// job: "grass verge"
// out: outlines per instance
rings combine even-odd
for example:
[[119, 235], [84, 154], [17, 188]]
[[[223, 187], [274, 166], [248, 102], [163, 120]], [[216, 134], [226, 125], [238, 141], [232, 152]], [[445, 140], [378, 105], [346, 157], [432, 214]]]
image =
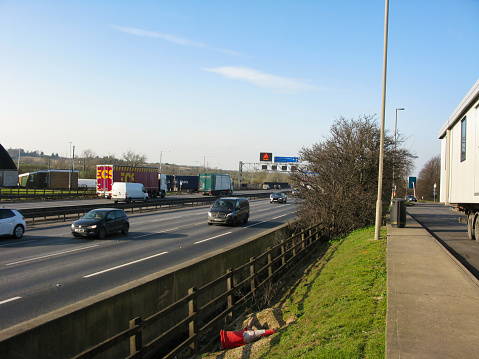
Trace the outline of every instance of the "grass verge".
[[294, 283], [288, 293], [284, 293], [270, 310], [274, 310], [276, 316], [281, 315], [282, 319], [278, 321], [280, 329], [277, 333], [245, 346], [217, 353], [203, 354], [203, 358], [346, 358], [385, 358], [385, 334], [387, 303], [386, 296], [387, 291], [386, 254], [386, 228], [381, 229], [381, 240], [374, 241], [374, 226], [363, 230], [358, 230], [343, 238], [325, 243], [323, 248], [313, 254], [312, 264], [301, 273], [301, 278]]

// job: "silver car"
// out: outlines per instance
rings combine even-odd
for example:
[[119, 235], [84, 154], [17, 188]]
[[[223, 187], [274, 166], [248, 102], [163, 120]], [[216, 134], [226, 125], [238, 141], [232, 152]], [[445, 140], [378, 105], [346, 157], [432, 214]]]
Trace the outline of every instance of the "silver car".
[[26, 229], [26, 225], [24, 216], [17, 210], [4, 208], [0, 208], [0, 236], [11, 236], [18, 239], [22, 237]]

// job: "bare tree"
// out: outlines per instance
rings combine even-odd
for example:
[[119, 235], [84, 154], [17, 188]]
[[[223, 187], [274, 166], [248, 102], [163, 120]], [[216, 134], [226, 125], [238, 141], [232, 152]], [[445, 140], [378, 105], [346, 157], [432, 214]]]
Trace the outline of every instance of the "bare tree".
[[418, 176], [417, 183], [417, 189], [416, 193], [417, 197], [426, 200], [434, 200], [434, 196], [433, 192], [435, 183], [437, 187], [437, 193], [436, 198], [440, 197], [439, 196], [440, 172], [440, 156], [438, 155], [429, 160], [424, 166], [421, 170]]
[[[330, 130], [330, 136], [320, 143], [315, 144], [310, 148], [303, 148], [300, 152], [300, 161], [303, 163], [293, 175], [293, 179], [303, 187], [300, 198], [299, 217], [304, 226], [316, 223], [322, 223], [330, 229], [334, 235], [343, 235], [355, 229], [374, 224], [377, 197], [380, 142], [380, 129], [374, 116], [364, 116], [356, 120], [347, 120], [342, 117], [335, 121]], [[384, 141], [383, 187], [382, 200], [384, 206], [383, 213], [385, 213], [390, 202], [393, 178], [393, 163], [396, 173], [401, 173], [406, 165], [411, 165], [414, 155], [402, 147], [403, 139], [399, 136], [396, 142], [396, 152], [394, 153], [394, 137], [386, 135]]]
[[144, 155], [137, 154], [130, 150], [126, 151], [128, 152], [123, 153], [123, 159], [122, 159], [125, 165], [134, 166], [144, 165], [146, 162], [146, 156]]

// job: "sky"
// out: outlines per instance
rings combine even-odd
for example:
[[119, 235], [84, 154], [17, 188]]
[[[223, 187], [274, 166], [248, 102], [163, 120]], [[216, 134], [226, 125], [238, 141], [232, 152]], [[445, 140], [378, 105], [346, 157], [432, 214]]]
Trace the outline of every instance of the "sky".
[[[128, 151], [146, 156], [148, 162], [158, 162], [226, 169], [238, 169], [239, 162], [258, 163], [261, 152], [271, 152], [275, 156], [293, 157], [327, 138], [334, 122], [341, 117], [350, 119], [373, 115], [381, 122], [383, 77], [385, 0], [276, 0], [210, 1], [176, 0], [96, 1], [0, 0], [0, 143], [6, 148], [20, 148], [68, 157], [73, 145], [76, 158], [89, 149], [99, 156], [114, 155], [119, 158]], [[439, 130], [479, 77], [479, 56], [478, 37], [479, 0], [389, 0], [385, 127], [390, 136], [394, 134], [396, 108], [405, 108], [397, 112], [397, 130], [407, 138], [405, 146], [418, 156], [412, 175], [417, 175], [428, 160], [440, 154]]]

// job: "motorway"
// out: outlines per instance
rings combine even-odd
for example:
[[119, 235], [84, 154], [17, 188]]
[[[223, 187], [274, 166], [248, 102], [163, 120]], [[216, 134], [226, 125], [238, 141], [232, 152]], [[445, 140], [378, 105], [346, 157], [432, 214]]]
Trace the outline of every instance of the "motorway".
[[[241, 225], [237, 227], [221, 226], [208, 226], [206, 220], [209, 206], [200, 206], [129, 215], [130, 221], [130, 233], [126, 236], [119, 234], [107, 236], [104, 240], [76, 238], [72, 237], [70, 230], [71, 221], [36, 225], [28, 228], [23, 238], [16, 240], [9, 238], [0, 238], [0, 329], [4, 329], [40, 315], [79, 301], [132, 281], [210, 253], [295, 219], [296, 205], [290, 196], [287, 204], [269, 203], [269, 199], [250, 200], [250, 219], [247, 225]], [[17, 204], [8, 207], [25, 208], [25, 205]], [[55, 205], [59, 206], [59, 201], [55, 201]]]

